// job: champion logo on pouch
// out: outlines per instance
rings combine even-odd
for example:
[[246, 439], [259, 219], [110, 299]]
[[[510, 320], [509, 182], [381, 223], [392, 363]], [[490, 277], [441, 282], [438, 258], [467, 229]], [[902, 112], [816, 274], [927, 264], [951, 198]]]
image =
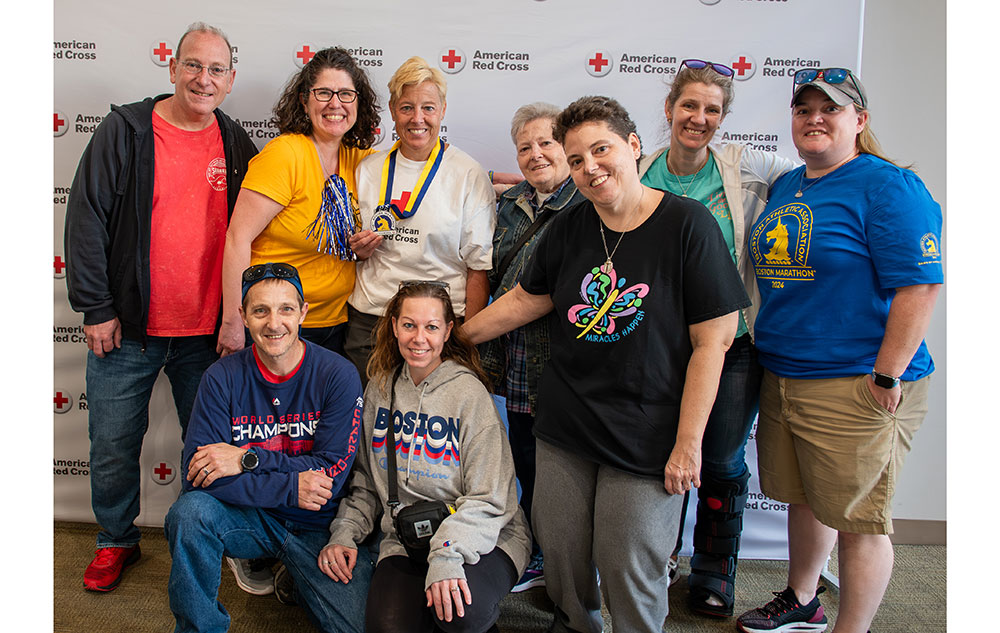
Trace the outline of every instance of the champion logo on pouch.
[[59, 111], [55, 111], [54, 114], [54, 126], [53, 124], [54, 137], [59, 137], [64, 135], [69, 128], [68, 119], [65, 114]]
[[169, 61], [174, 53], [173, 46], [168, 39], [156, 39], [150, 46], [150, 57], [154, 64], [158, 66], [164, 67], [169, 65]]
[[745, 53], [738, 53], [732, 57], [729, 64], [734, 72], [734, 79], [738, 81], [744, 81], [751, 78], [756, 73], [757, 65], [753, 57]]
[[217, 157], [211, 161], [206, 170], [206, 177], [211, 187], [217, 191], [226, 191], [226, 165], [224, 157]]
[[766, 57], [761, 70], [762, 77], [792, 77], [797, 70], [807, 68], [820, 68], [822, 64], [820, 60], [813, 59], [791, 58], [778, 58]]
[[293, 51], [293, 61], [296, 66], [300, 68], [304, 67], [321, 48], [311, 43], [304, 43], [296, 45]]
[[466, 55], [462, 49], [457, 47], [445, 47], [440, 52], [438, 58], [439, 67], [446, 73], [453, 74], [460, 72], [466, 66]]
[[163, 461], [155, 463], [151, 470], [151, 477], [154, 482], [161, 485], [166, 485], [171, 483], [175, 479], [176, 473], [176, 469], [173, 464]]
[[54, 395], [53, 401], [54, 405], [54, 412], [62, 414], [70, 411], [73, 407], [73, 399], [67, 390], [61, 389], [56, 389]]
[[677, 73], [678, 57], [669, 55], [644, 53], [643, 54], [623, 53], [618, 62], [619, 73], [636, 74], [663, 75], [673, 75]]
[[75, 60], [84, 60], [88, 61], [97, 59], [96, 46], [96, 42], [71, 40], [69, 41], [58, 41], [54, 42], [54, 59]]
[[281, 402], [280, 402], [279, 398], [275, 397], [272, 400], [272, 404], [275, 406], [280, 406]]
[[585, 67], [587, 71], [591, 76], [602, 77], [610, 73], [613, 67], [613, 63], [610, 53], [604, 50], [595, 50], [588, 53], [585, 60]]

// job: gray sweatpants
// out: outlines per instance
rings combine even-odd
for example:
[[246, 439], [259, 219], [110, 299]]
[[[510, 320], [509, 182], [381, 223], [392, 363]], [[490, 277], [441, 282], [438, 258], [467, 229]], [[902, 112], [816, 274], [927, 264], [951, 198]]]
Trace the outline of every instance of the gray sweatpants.
[[[643, 478], [584, 459], [538, 439], [532, 526], [545, 557], [544, 570], [547, 593], [556, 606], [554, 632], [600, 633], [604, 627], [600, 609], [602, 595], [611, 614], [615, 633], [659, 633], [667, 616], [669, 580], [667, 562], [676, 541], [683, 495], [667, 495], [661, 479]], [[600, 594], [596, 571], [600, 571]]]

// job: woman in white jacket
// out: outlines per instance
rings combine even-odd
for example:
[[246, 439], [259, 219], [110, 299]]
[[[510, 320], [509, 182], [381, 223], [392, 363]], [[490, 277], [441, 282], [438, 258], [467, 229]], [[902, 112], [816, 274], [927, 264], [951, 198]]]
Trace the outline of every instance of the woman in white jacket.
[[[365, 393], [363, 433], [348, 496], [343, 499], [331, 527], [330, 543], [321, 553], [317, 564], [333, 579], [349, 583], [358, 545], [375, 527], [375, 518], [382, 512], [381, 529], [384, 535], [366, 609], [366, 631], [460, 631], [474, 633], [496, 630], [500, 601], [511, 589], [527, 565], [531, 542], [526, 522], [517, 502], [513, 463], [503, 423], [486, 388], [475, 348], [454, 325], [456, 321], [446, 283], [403, 281], [376, 327], [376, 345], [368, 365], [369, 383]], [[409, 557], [394, 528], [393, 513], [388, 504], [388, 476], [396, 476], [401, 508], [422, 501], [443, 501], [455, 509], [434, 532], [426, 562]], [[390, 474], [386, 463], [388, 422], [393, 423], [397, 472]]]
[[[641, 183], [704, 203], [718, 223], [753, 305], [740, 312], [740, 323], [735, 340], [726, 355], [718, 392], [703, 438], [701, 476], [691, 572], [688, 580], [690, 607], [697, 612], [717, 616], [733, 616], [735, 576], [743, 511], [747, 500], [749, 473], [745, 461], [745, 444], [757, 413], [762, 372], [753, 342], [753, 325], [760, 297], [745, 248], [747, 228], [766, 205], [769, 186], [782, 174], [794, 167], [793, 161], [737, 144], [709, 145], [728, 111], [733, 98], [733, 70], [725, 65], [693, 59], [684, 60], [664, 104], [666, 117], [670, 130], [670, 145], [640, 160]], [[681, 547], [679, 536], [672, 560]]]

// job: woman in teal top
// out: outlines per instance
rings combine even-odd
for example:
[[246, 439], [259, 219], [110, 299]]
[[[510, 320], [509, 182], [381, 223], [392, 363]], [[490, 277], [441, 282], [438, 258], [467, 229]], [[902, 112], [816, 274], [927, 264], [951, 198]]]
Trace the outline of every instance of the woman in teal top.
[[[743, 513], [748, 493], [749, 471], [745, 462], [745, 444], [757, 413], [762, 372], [753, 342], [753, 324], [760, 298], [745, 248], [747, 228], [766, 205], [769, 186], [782, 174], [794, 167], [793, 161], [737, 144], [708, 146], [733, 102], [733, 70], [721, 64], [689, 59], [683, 61], [665, 102], [665, 112], [670, 131], [670, 145], [639, 161], [642, 184], [701, 202], [715, 218], [754, 305], [741, 311], [737, 336], [727, 354], [715, 403], [702, 442], [701, 483], [689, 582], [691, 609], [713, 616], [733, 615], [735, 575]], [[673, 559], [681, 548], [679, 536]]]

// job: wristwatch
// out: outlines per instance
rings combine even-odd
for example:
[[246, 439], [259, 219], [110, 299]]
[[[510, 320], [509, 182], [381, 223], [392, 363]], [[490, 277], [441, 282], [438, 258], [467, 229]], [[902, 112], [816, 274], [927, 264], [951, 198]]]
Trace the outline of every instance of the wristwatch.
[[873, 370], [871, 375], [875, 384], [881, 388], [890, 389], [894, 388], [898, 385], [900, 380], [899, 377], [895, 377], [877, 372]]
[[254, 448], [250, 448], [242, 455], [240, 460], [241, 466], [243, 472], [250, 472], [256, 469], [259, 464], [259, 458]]

